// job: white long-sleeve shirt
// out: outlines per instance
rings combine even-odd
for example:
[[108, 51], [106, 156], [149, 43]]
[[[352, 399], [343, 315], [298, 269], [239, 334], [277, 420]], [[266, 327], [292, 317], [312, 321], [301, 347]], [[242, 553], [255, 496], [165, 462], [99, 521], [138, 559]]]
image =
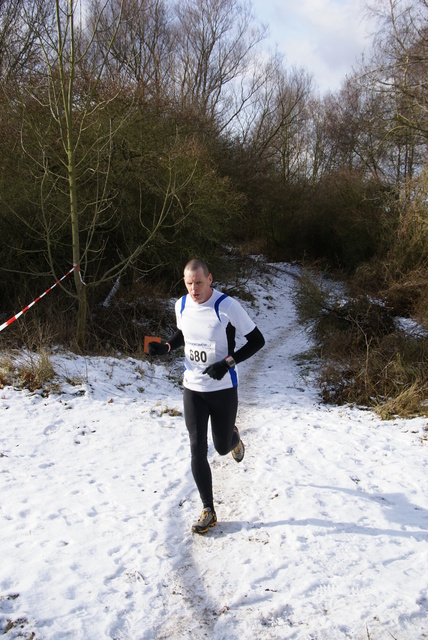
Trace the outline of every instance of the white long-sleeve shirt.
[[238, 372], [236, 366], [231, 368], [221, 380], [214, 380], [207, 374], [202, 373], [206, 367], [233, 354], [235, 346], [235, 330], [243, 336], [248, 335], [256, 326], [238, 301], [214, 289], [210, 297], [205, 303], [195, 303], [188, 294], [176, 301], [175, 308], [178, 329], [182, 331], [185, 343], [185, 355], [183, 384], [186, 388], [197, 391], [215, 391], [234, 387], [238, 385]]

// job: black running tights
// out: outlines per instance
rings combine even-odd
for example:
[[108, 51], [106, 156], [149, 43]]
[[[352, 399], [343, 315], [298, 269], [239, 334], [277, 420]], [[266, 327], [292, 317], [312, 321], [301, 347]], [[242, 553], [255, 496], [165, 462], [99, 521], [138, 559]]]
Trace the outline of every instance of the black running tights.
[[224, 390], [209, 392], [203, 392], [193, 391], [185, 388], [183, 397], [185, 422], [189, 433], [191, 452], [191, 465], [192, 473], [204, 507], [213, 507], [212, 473], [207, 459], [208, 447], [208, 422], [210, 417], [213, 443], [216, 450], [220, 455], [225, 455], [235, 448], [239, 441], [238, 437], [234, 431], [238, 402], [237, 387]]

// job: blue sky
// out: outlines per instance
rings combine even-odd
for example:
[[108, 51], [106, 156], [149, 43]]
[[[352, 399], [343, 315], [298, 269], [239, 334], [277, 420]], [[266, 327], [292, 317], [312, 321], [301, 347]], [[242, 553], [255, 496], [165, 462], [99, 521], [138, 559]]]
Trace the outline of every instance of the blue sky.
[[363, 52], [368, 50], [370, 42], [367, 38], [369, 31], [369, 24], [363, 19], [362, 10], [366, 0], [252, 0], [253, 10], [258, 19], [269, 26], [270, 34], [269, 43], [273, 46], [277, 43], [279, 51], [285, 55], [286, 66], [303, 67], [312, 74], [321, 93], [330, 90], [334, 91], [338, 89], [342, 80]]

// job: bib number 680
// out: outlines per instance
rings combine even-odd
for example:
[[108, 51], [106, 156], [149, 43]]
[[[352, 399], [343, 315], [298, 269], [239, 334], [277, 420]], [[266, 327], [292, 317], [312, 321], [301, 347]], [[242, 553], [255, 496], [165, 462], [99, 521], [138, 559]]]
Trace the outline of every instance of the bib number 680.
[[207, 361], [207, 353], [204, 351], [202, 351], [190, 349], [189, 354], [189, 359], [197, 363], [201, 362], [202, 363], [206, 363]]

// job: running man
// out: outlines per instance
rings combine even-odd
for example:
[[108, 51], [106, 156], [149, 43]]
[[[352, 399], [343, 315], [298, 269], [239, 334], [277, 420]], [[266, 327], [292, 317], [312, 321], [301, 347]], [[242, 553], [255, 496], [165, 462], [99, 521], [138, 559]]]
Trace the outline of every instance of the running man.
[[[238, 373], [236, 365], [254, 355], [265, 343], [264, 337], [238, 301], [212, 288], [213, 279], [206, 264], [200, 260], [192, 260], [184, 267], [184, 281], [188, 294], [179, 299], [175, 305], [177, 331], [167, 343], [152, 342], [148, 344], [149, 355], [163, 355], [182, 346], [185, 350], [184, 373], [184, 391], [183, 398], [185, 423], [189, 433], [191, 452], [191, 469], [203, 506], [201, 517], [192, 527], [193, 533], [204, 533], [217, 522], [213, 499], [212, 475], [208, 459], [208, 422], [210, 418], [213, 443], [217, 452], [221, 455], [231, 454], [238, 463], [243, 460], [245, 448], [235, 424], [238, 405]], [[246, 338], [246, 343], [235, 352], [235, 331]]]

